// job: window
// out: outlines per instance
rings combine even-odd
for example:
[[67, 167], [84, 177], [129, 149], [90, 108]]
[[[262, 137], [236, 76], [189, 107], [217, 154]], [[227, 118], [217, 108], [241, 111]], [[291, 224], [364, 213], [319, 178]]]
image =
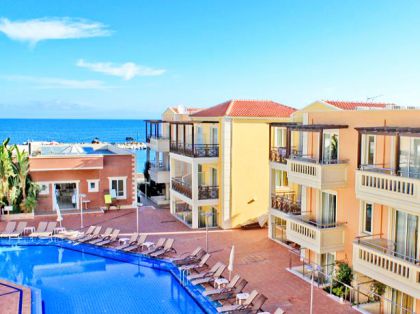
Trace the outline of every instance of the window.
[[49, 183], [43, 182], [39, 182], [37, 183], [40, 189], [39, 194], [40, 195], [48, 195], [49, 193]]
[[321, 224], [328, 226], [328, 225], [332, 225], [336, 223], [336, 208], [337, 204], [336, 195], [325, 192], [322, 192], [322, 207]]
[[366, 140], [366, 146], [365, 163], [368, 165], [374, 165], [375, 163], [375, 136], [373, 135], [367, 135]]
[[373, 205], [368, 203], [364, 203], [363, 208], [363, 232], [371, 234], [373, 229]]
[[121, 199], [125, 199], [126, 197], [126, 177], [116, 177], [114, 178], [109, 178], [110, 182], [110, 193], [113, 198]]
[[88, 186], [88, 192], [98, 192], [99, 190], [99, 180], [95, 179], [97, 180], [87, 180]]

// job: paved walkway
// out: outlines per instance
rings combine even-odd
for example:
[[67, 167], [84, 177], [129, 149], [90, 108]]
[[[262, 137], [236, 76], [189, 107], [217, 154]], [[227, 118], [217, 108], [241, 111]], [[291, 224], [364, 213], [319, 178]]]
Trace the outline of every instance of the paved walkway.
[[9, 282], [0, 279], [0, 313], [5, 314], [14, 314], [19, 313], [19, 308], [21, 308], [21, 313], [26, 314], [31, 313], [31, 293], [30, 289], [25, 287], [19, 286]]
[[[259, 229], [255, 230], [210, 230], [209, 235], [209, 250], [212, 255], [210, 263], [221, 261], [228, 264], [231, 246], [235, 244], [235, 267], [234, 271], [250, 282], [246, 290], [256, 289], [268, 297], [264, 310], [274, 312], [278, 306], [288, 313], [309, 313], [310, 285], [287, 271], [290, 256], [288, 250], [284, 247], [275, 243], [267, 238], [267, 229]], [[175, 247], [179, 253], [188, 252], [199, 246], [205, 247], [205, 242], [206, 235], [204, 231], [193, 231], [173, 217], [167, 209], [161, 209], [150, 206], [144, 206], [139, 211], [140, 232], [151, 233], [150, 239], [154, 240], [160, 236], [165, 235], [175, 238]], [[136, 231], [136, 210], [122, 210], [103, 214], [87, 214], [84, 218], [85, 227], [92, 224], [118, 228], [124, 233], [130, 233]], [[333, 300], [323, 291], [315, 288], [314, 299], [314, 313], [356, 313], [350, 306], [340, 304]], [[65, 215], [63, 225], [70, 229], [80, 229], [80, 215]], [[31, 223], [36, 224], [41, 220], [54, 220], [54, 217], [38, 217]], [[5, 223], [0, 224], [0, 231], [4, 228]], [[294, 265], [298, 262], [293, 255]]]

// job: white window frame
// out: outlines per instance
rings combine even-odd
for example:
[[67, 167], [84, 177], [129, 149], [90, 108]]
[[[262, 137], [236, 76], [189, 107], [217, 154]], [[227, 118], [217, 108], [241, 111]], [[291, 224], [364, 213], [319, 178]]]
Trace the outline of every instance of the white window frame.
[[126, 199], [127, 197], [127, 177], [109, 177], [109, 190], [111, 194], [112, 186], [112, 181], [122, 180], [123, 182], [123, 192], [124, 192], [123, 196], [120, 196], [116, 195], [116, 199]]
[[[362, 217], [361, 222], [362, 220], [361, 232], [365, 234], [371, 235], [373, 234], [374, 222], [373, 223], [374, 217], [374, 204], [369, 202], [362, 202]], [[372, 212], [371, 223], [371, 231], [368, 231], [365, 229], [366, 225], [366, 207], [367, 205], [371, 205]]]
[[[369, 148], [368, 146], [370, 137], [373, 137], [374, 147], [373, 165], [377, 164], [376, 163], [377, 144], [377, 139], [376, 135], [368, 134], [367, 133], [364, 137], [363, 145], [362, 160], [362, 164], [368, 164], [368, 154]], [[393, 156], [394, 154], [390, 155]], [[393, 147], [393, 145], [390, 146]]]
[[[99, 192], [99, 186], [100, 180], [98, 179], [89, 179], [91, 180], [87, 180], [88, 188], [88, 192], [90, 193]], [[93, 188], [91, 188], [91, 183], [94, 183], [95, 185], [95, 187]]]
[[46, 190], [44, 190], [40, 189], [39, 195], [49, 195], [50, 193], [50, 184], [51, 186], [50, 182], [37, 182], [35, 183], [41, 187], [44, 186], [46, 186]]

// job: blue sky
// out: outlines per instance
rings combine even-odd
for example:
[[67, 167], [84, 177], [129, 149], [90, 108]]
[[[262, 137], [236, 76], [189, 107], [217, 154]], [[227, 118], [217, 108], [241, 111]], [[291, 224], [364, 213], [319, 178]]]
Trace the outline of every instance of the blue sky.
[[249, 1], [244, 0], [174, 1], [108, 1], [94, 0], [84, 1], [2, 0], [0, 4], [0, 109], [3, 117], [135, 118], [156, 117], [168, 106], [180, 104], [197, 107], [211, 106], [229, 99], [270, 99], [299, 108], [317, 99], [328, 99], [365, 101], [367, 97], [379, 96], [378, 101], [393, 102], [403, 105], [420, 105], [420, 95], [417, 91], [420, 80], [420, 1], [352, 0], [332, 1], [301, 1], [297, 0]]

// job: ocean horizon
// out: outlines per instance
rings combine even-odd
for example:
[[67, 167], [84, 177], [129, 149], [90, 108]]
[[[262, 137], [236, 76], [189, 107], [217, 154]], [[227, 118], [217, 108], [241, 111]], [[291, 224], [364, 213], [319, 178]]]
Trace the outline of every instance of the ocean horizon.
[[[101, 142], [116, 143], [122, 143], [126, 142], [126, 138], [130, 137], [139, 142], [145, 142], [145, 127], [143, 119], [45, 119], [27, 119], [21, 118], [17, 119], [11, 118], [0, 119], [0, 138], [2, 141], [10, 137], [10, 144], [22, 144], [29, 141], [55, 141], [61, 143], [90, 143], [94, 138], [98, 138]], [[135, 150], [136, 158], [136, 166], [137, 172], [142, 172], [144, 163], [146, 159], [146, 150]]]

